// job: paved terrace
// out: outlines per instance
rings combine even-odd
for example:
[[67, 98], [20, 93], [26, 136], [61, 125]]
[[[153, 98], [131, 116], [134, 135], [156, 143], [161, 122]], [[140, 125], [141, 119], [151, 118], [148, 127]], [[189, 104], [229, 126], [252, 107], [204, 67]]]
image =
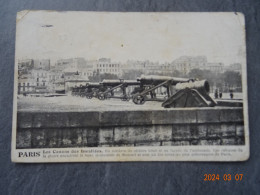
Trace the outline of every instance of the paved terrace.
[[[148, 101], [144, 103], [146, 104], [141, 105], [137, 105], [132, 102], [132, 100], [128, 101], [123, 101], [119, 99], [111, 99], [102, 101], [95, 98], [90, 99], [78, 97], [69, 96], [51, 97], [25, 97], [21, 96], [18, 99], [18, 111], [28, 112], [32, 111], [33, 112], [37, 111], [38, 112], [77, 112], [100, 111], [120, 111], [143, 110], [165, 110], [165, 108], [161, 107], [162, 102]], [[225, 94], [221, 100], [225, 101], [229, 101], [228, 94]], [[240, 94], [236, 94], [236, 97], [242, 98]]]

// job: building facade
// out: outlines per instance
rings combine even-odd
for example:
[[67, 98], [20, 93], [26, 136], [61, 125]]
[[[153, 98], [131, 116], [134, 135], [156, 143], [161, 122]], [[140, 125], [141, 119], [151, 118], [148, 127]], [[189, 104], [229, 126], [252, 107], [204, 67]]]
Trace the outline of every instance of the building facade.
[[188, 74], [191, 70], [196, 68], [205, 69], [207, 65], [207, 58], [204, 56], [194, 56], [196, 57], [190, 56], [182, 56], [178, 58], [171, 63], [172, 65], [173, 70], [175, 70], [179, 71], [184, 74]]
[[119, 76], [123, 75], [122, 74], [121, 68], [121, 64], [117, 62], [112, 62], [111, 59], [107, 58], [102, 58], [98, 60], [96, 64], [96, 69], [97, 73], [101, 74], [110, 73], [108, 74], [113, 74]]

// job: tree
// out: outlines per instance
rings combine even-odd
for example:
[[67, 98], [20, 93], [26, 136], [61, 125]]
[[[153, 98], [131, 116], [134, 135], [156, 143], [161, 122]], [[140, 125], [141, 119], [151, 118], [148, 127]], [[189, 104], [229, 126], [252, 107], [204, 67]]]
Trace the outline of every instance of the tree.
[[190, 78], [200, 79], [199, 80], [205, 79], [205, 71], [200, 69], [192, 69], [189, 73], [188, 75], [189, 77]]
[[100, 82], [104, 80], [105, 79], [118, 79], [118, 76], [114, 74], [106, 73], [102, 74], [96, 74], [92, 76], [89, 77], [89, 81], [94, 82]]
[[131, 80], [135, 80], [143, 74], [144, 74], [143, 71], [139, 70], [131, 70], [124, 72], [122, 76], [122, 79]]
[[221, 82], [220, 78], [220, 74], [218, 73], [213, 72], [209, 70], [193, 69], [192, 69], [189, 74], [189, 78], [192, 78], [200, 80], [204, 80], [204, 79], [208, 81], [210, 85], [212, 90], [213, 90], [214, 87], [221, 88], [220, 86], [222, 85]]
[[241, 74], [239, 72], [231, 71], [227, 71], [222, 74], [222, 79], [224, 83], [224, 85], [228, 87], [228, 89], [229, 89], [233, 88], [232, 89], [237, 91], [241, 91], [242, 87], [242, 85]]
[[157, 72], [159, 71], [150, 72], [147, 74], [152, 75], [164, 76], [175, 77], [187, 77], [187, 75], [185, 75], [179, 71], [177, 70], [173, 70], [175, 71], [168, 70], [170, 71]]

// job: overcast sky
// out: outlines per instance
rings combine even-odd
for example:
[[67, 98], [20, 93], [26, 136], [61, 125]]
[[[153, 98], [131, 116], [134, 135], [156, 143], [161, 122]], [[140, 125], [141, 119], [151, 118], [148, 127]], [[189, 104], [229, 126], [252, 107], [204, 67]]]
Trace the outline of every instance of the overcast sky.
[[19, 13], [17, 18], [16, 59], [25, 59], [30, 58], [37, 59], [51, 59], [52, 63], [57, 59], [66, 58], [83, 57], [89, 60], [95, 60], [103, 57], [110, 58], [114, 61], [119, 61], [124, 62], [129, 59], [138, 60], [146, 60], [164, 62], [170, 62], [181, 56], [192, 56], [205, 55], [209, 62], [222, 62], [226, 65], [233, 63], [238, 63], [245, 64], [244, 25], [244, 19], [241, 14], [229, 13], [127, 13], [83, 12], [24, 11]]

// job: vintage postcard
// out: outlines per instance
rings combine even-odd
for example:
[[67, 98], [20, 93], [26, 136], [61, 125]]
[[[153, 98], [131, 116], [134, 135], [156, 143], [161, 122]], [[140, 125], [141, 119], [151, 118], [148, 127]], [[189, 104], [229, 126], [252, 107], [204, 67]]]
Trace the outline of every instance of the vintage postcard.
[[246, 161], [249, 157], [249, 142], [245, 32], [245, 22], [243, 14], [230, 12], [208, 13], [176, 13], [170, 12], [160, 13], [82, 12], [34, 11], [26, 10], [17, 13], [14, 88], [14, 99], [12, 141], [12, 161], [25, 163], [54, 162], [132, 161]]

